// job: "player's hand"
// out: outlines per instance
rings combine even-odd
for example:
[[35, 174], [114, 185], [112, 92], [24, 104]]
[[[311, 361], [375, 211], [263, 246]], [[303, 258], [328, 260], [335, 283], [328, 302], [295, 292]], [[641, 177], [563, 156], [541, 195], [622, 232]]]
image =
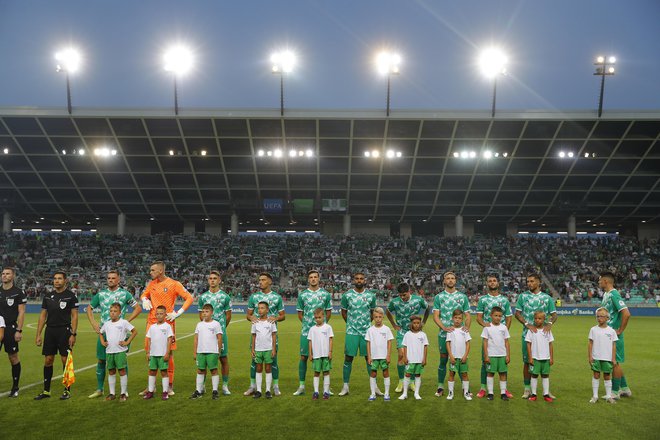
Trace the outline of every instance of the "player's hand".
[[426, 366], [427, 362], [426, 359], [424, 359], [421, 364], [423, 367]]
[[274, 348], [271, 353], [271, 357], [274, 358], [276, 357], [277, 353], [276, 349]]
[[146, 354], [146, 358], [147, 364], [150, 360], [150, 355], [148, 354]]
[[530, 366], [533, 366], [534, 364], [534, 362], [533, 358], [530, 358], [528, 363], [529, 363]]
[[592, 365], [593, 363], [593, 358], [590, 354], [588, 359], [589, 365]]
[[35, 339], [35, 342], [36, 346], [41, 346], [42, 344], [42, 339], [40, 335], [37, 335]]
[[451, 364], [455, 364], [455, 359], [453, 356], [449, 358], [449, 361]]
[[454, 331], [454, 327], [447, 327], [442, 329], [444, 330], [444, 331], [449, 333]]
[[108, 342], [106, 341], [105, 341], [101, 342], [101, 343], [103, 347], [107, 347], [108, 346]]
[[[76, 337], [72, 335], [69, 338], [69, 347], [72, 348], [74, 347], [76, 341]], [[107, 342], [106, 345], [107, 347]]]
[[616, 332], [617, 336], [620, 336], [622, 332], [620, 329], [617, 329]]
[[149, 311], [153, 308], [152, 303], [149, 299], [145, 298], [142, 301], [142, 308], [147, 311]]
[[251, 352], [251, 355], [253, 359], [254, 359], [256, 355], [255, 356], [255, 352], [254, 348]]
[[99, 323], [93, 322], [95, 323], [92, 323], [93, 330], [98, 334], [100, 334], [100, 328], [98, 324]]
[[488, 356], [487, 355], [484, 359], [484, 363], [489, 364], [490, 364], [490, 360]]
[[16, 342], [20, 342], [22, 339], [22, 332], [16, 332], [15, 331], [14, 338]]
[[463, 356], [463, 359], [462, 357], [461, 361], [464, 365], [467, 361], [467, 356]]
[[273, 316], [269, 316], [267, 319], [267, 320], [269, 323], [273, 323], [277, 322], [277, 317]]
[[258, 322], [258, 318], [254, 315], [253, 314], [250, 318], [250, 320], [253, 324]]
[[117, 344], [120, 346], [124, 347], [130, 345], [125, 341], [121, 341]]
[[548, 334], [551, 330], [552, 326], [549, 324], [545, 324], [543, 328], [543, 332], [546, 334]]
[[505, 358], [505, 363], [508, 364], [509, 364], [510, 360], [510, 356], [508, 354]]
[[167, 353], [163, 356], [163, 360], [165, 361], [169, 361], [170, 355], [171, 354]]
[[400, 331], [402, 327], [398, 325], [395, 325], [394, 328], [398, 333]]
[[484, 322], [484, 326], [482, 327], [490, 327], [491, 325], [491, 323], [489, 322]]
[[537, 328], [534, 326], [530, 324], [526, 326], [528, 329], [534, 333], [537, 333]]
[[367, 357], [367, 364], [370, 365], [372, 364], [372, 359], [369, 357]]
[[173, 322], [177, 317], [178, 319], [179, 314], [176, 312], [169, 312], [171, 313], [167, 313], [166, 318], [168, 321]]
[[193, 359], [196, 360], [197, 356], [197, 353], [194, 353], [193, 355]]
[[554, 360], [551, 358], [549, 361], [549, 365], [551, 365], [551, 367], [554, 363]]
[[[331, 350], [328, 354], [328, 359], [331, 360], [332, 360], [332, 354]], [[311, 356], [311, 353], [310, 354]]]
[[470, 330], [469, 327], [465, 326], [464, 325], [461, 329], [465, 332], [469, 333]]
[[389, 353], [386, 357], [386, 363], [389, 365], [391, 358]]

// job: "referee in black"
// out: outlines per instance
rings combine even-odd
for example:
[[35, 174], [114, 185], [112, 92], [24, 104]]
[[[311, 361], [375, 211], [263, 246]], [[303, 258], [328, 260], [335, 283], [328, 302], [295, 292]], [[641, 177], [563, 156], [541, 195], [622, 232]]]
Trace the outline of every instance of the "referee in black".
[[[42, 308], [39, 318], [35, 343], [40, 347], [42, 343], [41, 333], [46, 323], [46, 328], [42, 352], [45, 357], [44, 368], [44, 391], [35, 397], [35, 401], [50, 398], [50, 389], [55, 355], [59, 352], [63, 367], [66, 363], [68, 349], [72, 349], [76, 340], [78, 321], [78, 300], [75, 294], [67, 288], [67, 280], [65, 272], [59, 271], [54, 273], [53, 282], [54, 291], [45, 294], [42, 304]], [[70, 398], [70, 388], [65, 388], [59, 400], [66, 400]]]
[[5, 351], [8, 355], [9, 361], [12, 367], [12, 387], [8, 397], [13, 398], [18, 397], [19, 385], [21, 370], [21, 366], [19, 356], [19, 343], [22, 338], [22, 334], [27, 298], [22, 290], [21, 290], [14, 285], [15, 269], [11, 267], [6, 267], [2, 269], [1, 277], [2, 285], [0, 288], [0, 315], [4, 318], [6, 327], [4, 333], [4, 337], [0, 342], [0, 347], [4, 346]]

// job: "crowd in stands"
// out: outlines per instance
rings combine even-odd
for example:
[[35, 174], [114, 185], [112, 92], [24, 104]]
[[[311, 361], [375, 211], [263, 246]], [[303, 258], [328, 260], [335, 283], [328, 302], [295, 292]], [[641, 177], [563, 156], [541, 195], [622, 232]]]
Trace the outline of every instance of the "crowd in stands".
[[64, 270], [69, 276], [70, 286], [84, 302], [105, 285], [105, 273], [112, 268], [121, 271], [123, 285], [139, 295], [148, 280], [149, 265], [154, 261], [163, 260], [167, 265], [166, 274], [181, 282], [195, 296], [207, 289], [206, 277], [210, 269], [219, 269], [223, 274], [223, 288], [237, 302], [245, 300], [257, 287], [256, 282], [259, 272], [268, 271], [274, 276], [276, 290], [289, 302], [295, 301], [298, 292], [306, 287], [306, 272], [313, 268], [322, 273], [322, 284], [337, 302], [342, 293], [351, 287], [352, 273], [364, 270], [370, 285], [382, 300], [388, 300], [396, 291], [396, 285], [402, 281], [410, 283], [418, 293], [430, 300], [442, 287], [442, 273], [449, 269], [458, 274], [458, 286], [475, 305], [478, 296], [484, 293], [486, 275], [493, 272], [499, 275], [503, 292], [514, 302], [518, 292], [526, 290], [526, 273], [541, 272], [548, 292], [568, 303], [597, 302], [602, 295], [597, 285], [598, 273], [604, 270], [614, 271], [623, 296], [633, 303], [655, 303], [655, 295], [660, 293], [660, 244], [656, 241], [640, 241], [628, 237], [582, 238], [481, 237], [469, 238], [416, 237], [407, 239], [376, 236], [337, 237], [310, 236], [306, 237], [221, 237], [202, 234], [186, 235], [122, 236], [53, 233], [49, 234], [8, 234], [3, 236], [0, 245], [3, 266], [14, 266], [18, 272], [18, 284], [32, 300], [37, 300], [49, 289], [54, 270]]

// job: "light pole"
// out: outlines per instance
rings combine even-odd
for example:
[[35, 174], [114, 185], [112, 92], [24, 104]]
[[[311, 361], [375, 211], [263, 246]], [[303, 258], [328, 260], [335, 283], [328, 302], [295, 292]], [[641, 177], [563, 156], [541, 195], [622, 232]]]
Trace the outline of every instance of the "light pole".
[[391, 76], [400, 74], [399, 64], [401, 63], [401, 58], [399, 54], [386, 51], [382, 51], [377, 55], [376, 62], [378, 72], [382, 75], [387, 75], [387, 86], [386, 109], [386, 115], [390, 116], [391, 80]]
[[191, 51], [185, 47], [181, 46], [175, 46], [166, 51], [163, 57], [163, 66], [165, 70], [173, 73], [174, 93], [174, 103], [175, 115], [179, 114], [177, 77], [186, 74], [192, 68], [193, 58]]
[[271, 72], [280, 76], [280, 115], [284, 116], [284, 75], [292, 72], [296, 62], [296, 56], [292, 51], [288, 50], [272, 53], [270, 60], [272, 64]]
[[492, 100], [491, 117], [495, 116], [496, 107], [497, 85], [497, 80], [500, 75], [504, 75], [506, 72], [506, 65], [508, 60], [505, 54], [499, 48], [490, 48], [483, 51], [480, 56], [479, 61], [480, 69], [485, 77], [493, 80], [493, 91]]
[[604, 93], [605, 77], [609, 75], [615, 75], [615, 70], [614, 66], [616, 62], [616, 58], [613, 56], [606, 57], [602, 56], [598, 56], [593, 64], [597, 67], [593, 75], [601, 76], [600, 94], [599, 98], [598, 115], [599, 119], [601, 117], [603, 104]]
[[75, 49], [69, 48], [58, 52], [54, 55], [57, 62], [56, 67], [56, 72], [64, 72], [66, 81], [67, 105], [68, 114], [72, 114], [71, 90], [70, 85], [70, 73], [74, 73], [79, 69], [81, 60], [80, 55]]

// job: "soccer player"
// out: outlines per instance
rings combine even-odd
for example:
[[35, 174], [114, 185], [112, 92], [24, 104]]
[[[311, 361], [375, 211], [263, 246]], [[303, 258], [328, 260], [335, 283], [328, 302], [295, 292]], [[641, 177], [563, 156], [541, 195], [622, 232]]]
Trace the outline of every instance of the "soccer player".
[[[260, 291], [252, 294], [248, 299], [246, 319], [254, 324], [260, 319], [255, 314], [255, 308], [257, 308], [259, 302], [266, 302], [268, 306], [268, 321], [275, 324], [286, 319], [282, 298], [280, 295], [271, 290], [273, 280], [271, 274], [263, 272], [258, 277]], [[276, 353], [271, 364], [273, 385], [273, 393], [276, 397], [281, 395], [278, 384], [279, 380], [279, 370]], [[257, 365], [253, 357], [251, 364], [250, 371], [250, 387], [244, 393], [245, 397], [251, 395], [256, 391], [256, 387]], [[277, 337], [276, 339], [276, 350], [277, 348]]]
[[[527, 278], [528, 291], [521, 293], [518, 297], [516, 304], [515, 318], [523, 325], [522, 340], [522, 347], [524, 390], [522, 398], [527, 399], [531, 393], [531, 378], [529, 356], [525, 339], [528, 331], [536, 332], [537, 330], [533, 323], [534, 319], [534, 313], [537, 311], [543, 311], [547, 317], [542, 332], [549, 333], [553, 325], [557, 319], [556, 309], [554, 300], [547, 294], [541, 291], [541, 280], [539, 274], [529, 274]], [[557, 398], [548, 391], [550, 397], [554, 400]]]
[[315, 310], [319, 308], [323, 309], [325, 314], [325, 322], [329, 322], [332, 310], [331, 297], [330, 293], [319, 286], [320, 277], [319, 272], [315, 270], [308, 271], [308, 288], [299, 293], [296, 307], [299, 320], [302, 322], [300, 341], [299, 382], [299, 387], [292, 395], [300, 395], [304, 394], [305, 388], [305, 382], [307, 367], [307, 361], [309, 357], [309, 345], [308, 336], [309, 330], [315, 325]]
[[161, 305], [156, 307], [156, 317], [157, 321], [148, 328], [146, 336], [146, 354], [149, 370], [148, 387], [143, 399], [147, 400], [153, 398], [156, 386], [156, 379], [157, 371], [160, 371], [162, 380], [162, 400], [169, 400], [169, 393], [168, 363], [171, 352], [171, 347], [174, 336], [172, 329], [169, 323], [165, 322], [166, 314], [166, 310], [165, 306]]
[[326, 311], [322, 308], [317, 308], [314, 312], [315, 325], [310, 328], [308, 332], [309, 356], [313, 359], [312, 364], [314, 372], [314, 391], [312, 399], [316, 401], [319, 397], [319, 390], [320, 374], [323, 373], [323, 399], [328, 400], [330, 396], [330, 374], [332, 358], [333, 340], [334, 336], [332, 328], [325, 320], [325, 315]]
[[403, 358], [403, 339], [405, 334], [410, 328], [410, 320], [411, 316], [424, 313], [423, 324], [425, 324], [429, 315], [428, 303], [420, 296], [411, 294], [410, 286], [406, 283], [402, 283], [397, 286], [398, 296], [392, 299], [387, 306], [386, 312], [389, 322], [396, 331], [396, 339], [398, 355], [397, 366], [397, 370], [399, 382], [395, 390], [397, 392], [402, 392], [405, 369], [405, 364]]
[[530, 355], [529, 359], [532, 367], [531, 376], [531, 394], [528, 399], [530, 401], [537, 401], [537, 394], [538, 377], [540, 374], [542, 378], [543, 394], [544, 400], [551, 403], [553, 400], [549, 395], [549, 379], [550, 367], [554, 362], [554, 355], [553, 344], [554, 338], [551, 331], [546, 333], [542, 331], [545, 321], [545, 313], [541, 311], [534, 312], [534, 324], [537, 329], [537, 332], [528, 332], [525, 339], [527, 346], [527, 351]]
[[384, 400], [389, 402], [390, 398], [389, 392], [390, 384], [389, 367], [392, 341], [394, 337], [389, 327], [383, 325], [384, 313], [382, 307], [376, 307], [373, 312], [373, 319], [374, 323], [366, 332], [365, 337], [367, 348], [367, 361], [371, 368], [370, 381], [371, 394], [368, 400], [373, 402], [376, 398], [376, 392], [377, 386], [376, 381], [378, 369], [381, 369], [384, 377]]
[[21, 374], [21, 365], [18, 353], [19, 351], [19, 343], [22, 339], [22, 335], [27, 298], [22, 290], [18, 289], [14, 284], [15, 273], [15, 269], [10, 267], [4, 267], [1, 274], [2, 285], [0, 288], [0, 316], [4, 318], [5, 323], [4, 336], [0, 340], [0, 346], [4, 346], [4, 349], [8, 356], [11, 365], [12, 383], [12, 387], [8, 397], [13, 398], [18, 397], [20, 376]]
[[124, 402], [128, 399], [127, 384], [127, 358], [126, 354], [129, 344], [137, 334], [135, 327], [126, 320], [121, 318], [122, 306], [120, 303], [113, 303], [110, 307], [110, 319], [103, 324], [100, 330], [99, 337], [102, 345], [105, 349], [109, 374], [108, 378], [109, 390], [109, 394], [106, 398], [107, 401], [115, 400], [116, 376], [117, 369], [119, 372], [121, 393], [119, 401]]
[[454, 272], [448, 271], [443, 275], [444, 290], [434, 297], [433, 310], [433, 317], [434, 321], [440, 330], [438, 336], [440, 359], [437, 375], [438, 381], [437, 390], [434, 396], [441, 397], [444, 393], [444, 382], [447, 370], [448, 355], [446, 341], [447, 333], [454, 331], [452, 317], [454, 310], [461, 310], [464, 314], [464, 322], [463, 329], [469, 332], [471, 321], [470, 308], [468, 299], [466, 295], [456, 289], [456, 276]]
[[199, 399], [203, 394], [207, 368], [210, 370], [212, 383], [212, 399], [215, 400], [219, 398], [218, 387], [219, 383], [218, 368], [219, 353], [223, 343], [223, 331], [220, 323], [213, 319], [214, 311], [212, 304], [205, 304], [202, 308], [201, 312], [203, 320], [196, 325], [193, 347], [194, 347], [194, 356], [197, 366], [196, 389], [190, 397], [190, 399]]
[[[498, 276], [494, 274], [487, 275], [486, 283], [488, 290], [487, 294], [480, 297], [477, 306], [477, 314], [476, 318], [479, 325], [483, 327], [489, 326], [491, 322], [491, 311], [494, 306], [498, 306], [504, 311], [505, 323], [506, 327], [510, 329], [513, 315], [508, 298], [500, 293], [500, 285]], [[481, 365], [480, 390], [477, 395], [478, 399], [486, 396], [486, 377], [487, 379], [486, 365], [484, 361], [484, 352], [482, 346], [481, 355], [482, 360]], [[507, 397], [511, 398], [514, 396], [507, 390]]]
[[[171, 350], [176, 350], [176, 331], [175, 320], [189, 308], [193, 301], [192, 295], [185, 289], [181, 283], [170, 278], [165, 275], [165, 264], [161, 261], [156, 261], [150, 267], [150, 274], [151, 280], [147, 285], [141, 297], [143, 309], [149, 311], [147, 319], [147, 331], [149, 326], [157, 322], [156, 316], [156, 308], [160, 305], [165, 306], [167, 312], [166, 319], [170, 322], [174, 335]], [[174, 352], [169, 356], [168, 369], [168, 374], [170, 386], [168, 392], [169, 396], [174, 395], [173, 385], [174, 383]], [[174, 312], [174, 305], [178, 296], [184, 299], [184, 303], [178, 311]], [[144, 396], [145, 390], [140, 394]]]
[[422, 330], [422, 321], [420, 317], [415, 315], [410, 318], [410, 331], [405, 334], [402, 342], [404, 362], [406, 367], [403, 390], [402, 394], [398, 400], [403, 400], [407, 399], [408, 386], [412, 378], [415, 384], [414, 391], [414, 396], [416, 400], [421, 400], [420, 392], [421, 384], [421, 375], [427, 362], [427, 355], [429, 342], [427, 336]]
[[[67, 288], [67, 275], [61, 271], [56, 271], [53, 277], [53, 291], [44, 295], [38, 322], [35, 342], [37, 346], [43, 346], [42, 353], [45, 357], [43, 373], [44, 379], [44, 390], [33, 399], [40, 400], [51, 398], [50, 389], [53, 372], [54, 357], [59, 352], [64, 369], [66, 362], [68, 350], [73, 348], [76, 341], [78, 322], [78, 300], [75, 294]], [[68, 400], [70, 396], [70, 387], [65, 387], [59, 400]], [[42, 341], [42, 332], [46, 325], [45, 335]]]
[[265, 368], [266, 378], [266, 387], [265, 398], [270, 399], [271, 397], [272, 365], [277, 353], [277, 326], [273, 320], [268, 316], [270, 307], [268, 302], [261, 300], [258, 304], [258, 310], [259, 318], [252, 322], [251, 335], [251, 351], [252, 357], [256, 365], [256, 383], [253, 398], [261, 398], [262, 372]]
[[[101, 326], [110, 320], [110, 308], [112, 304], [119, 303], [121, 307], [119, 318], [123, 319], [128, 306], [133, 308], [132, 313], [128, 316], [127, 321], [130, 322], [136, 318], [142, 311], [141, 307], [128, 290], [120, 287], [120, 275], [118, 271], [112, 270], [107, 273], [107, 287], [101, 290], [93, 296], [89, 306], [86, 310], [87, 317], [93, 329], [99, 336], [96, 349], [97, 365], [96, 369], [97, 387], [93, 393], [87, 397], [92, 398], [102, 397], [104, 388], [106, 365], [106, 348], [101, 344], [100, 331]], [[93, 313], [95, 309], [100, 311], [100, 325], [95, 321]]]
[[[354, 274], [353, 280], [354, 288], [349, 290], [342, 295], [341, 300], [341, 311], [342, 317], [346, 323], [345, 350], [345, 360], [343, 366], [343, 380], [344, 384], [339, 396], [344, 396], [349, 394], [349, 382], [352, 369], [353, 358], [359, 353], [364, 356], [367, 363], [367, 373], [371, 378], [371, 371], [370, 364], [367, 357], [368, 353], [365, 337], [366, 331], [370, 327], [373, 316], [373, 311], [376, 306], [376, 298], [374, 293], [365, 289], [366, 283], [365, 273], [358, 272]], [[376, 395], [382, 395], [382, 393], [376, 388]]]
[[213, 307], [213, 319], [220, 324], [222, 332], [222, 348], [220, 352], [220, 357], [222, 377], [222, 391], [223, 395], [231, 395], [228, 387], [229, 379], [228, 344], [227, 327], [231, 321], [232, 313], [231, 309], [232, 305], [230, 296], [220, 289], [221, 276], [217, 270], [212, 270], [208, 276], [209, 290], [199, 296], [198, 304], [200, 315], [200, 320], [202, 320], [202, 309], [204, 305], [209, 304]]
[[492, 320], [491, 325], [483, 328], [481, 335], [483, 339], [483, 348], [485, 361], [487, 365], [487, 400], [493, 400], [494, 378], [495, 373], [499, 373], [501, 399], [505, 401], [510, 400], [506, 393], [507, 387], [507, 366], [510, 361], [510, 346], [509, 341], [510, 335], [507, 327], [501, 324], [503, 314], [503, 310], [495, 305], [491, 311]]
[[605, 400], [609, 403], [613, 404], [617, 402], [612, 395], [612, 385], [611, 374], [613, 370], [613, 366], [617, 361], [617, 346], [618, 336], [616, 331], [607, 324], [611, 318], [606, 308], [601, 307], [595, 311], [598, 325], [591, 328], [589, 333], [588, 352], [588, 358], [590, 366], [593, 372], [592, 385], [593, 395], [589, 402], [594, 403], [598, 403], [598, 394], [600, 374], [602, 373], [604, 378], [605, 396]]
[[472, 400], [472, 395], [469, 390], [468, 365], [467, 361], [470, 350], [470, 343], [471, 337], [469, 332], [463, 329], [463, 314], [462, 310], [458, 309], [452, 313], [452, 318], [454, 330], [447, 334], [447, 349], [450, 366], [449, 370], [448, 391], [447, 400], [453, 400], [454, 394], [454, 380], [456, 372], [460, 375], [461, 379], [464, 398], [469, 401]]
[[614, 364], [612, 377], [612, 397], [615, 399], [632, 396], [632, 392], [628, 386], [627, 381], [623, 372], [621, 365], [625, 360], [624, 337], [623, 333], [626, 328], [631, 315], [627, 306], [614, 286], [615, 278], [613, 272], [604, 272], [600, 275], [599, 282], [599, 287], [605, 292], [601, 303], [601, 307], [605, 308], [609, 315], [608, 325], [616, 331], [618, 338], [616, 345], [616, 360]]

